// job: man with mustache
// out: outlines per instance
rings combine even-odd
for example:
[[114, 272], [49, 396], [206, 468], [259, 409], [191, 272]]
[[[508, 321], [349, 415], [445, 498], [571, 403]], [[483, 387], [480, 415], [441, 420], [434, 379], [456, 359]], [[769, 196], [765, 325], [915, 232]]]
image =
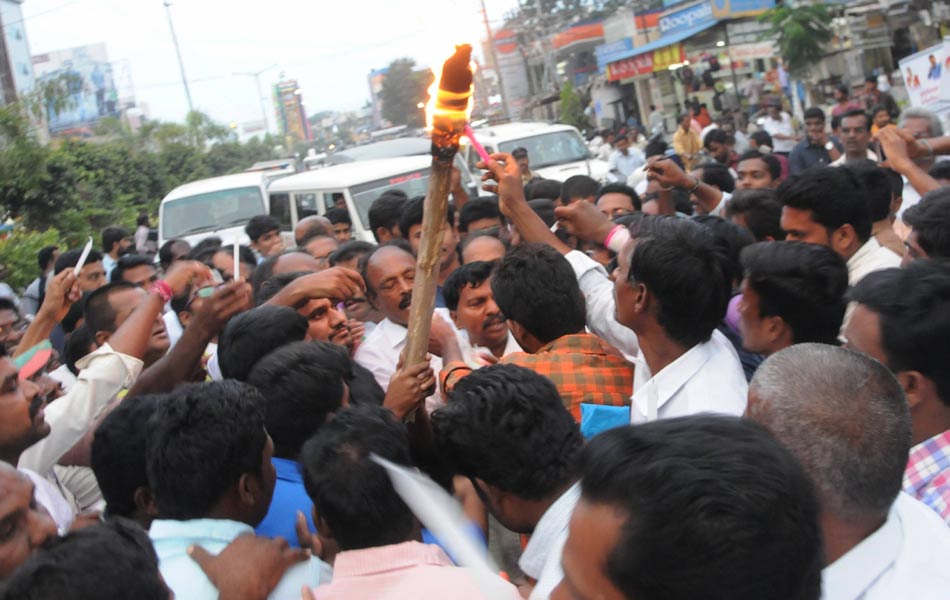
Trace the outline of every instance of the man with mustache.
[[[383, 389], [387, 390], [400, 362], [400, 355], [406, 344], [408, 332], [407, 328], [412, 291], [415, 275], [415, 259], [408, 244], [403, 239], [378, 246], [360, 262], [361, 273], [366, 286], [366, 298], [385, 317], [367, 337], [357, 350], [354, 357], [355, 361], [370, 371]], [[445, 319], [447, 315], [445, 309], [436, 309], [437, 316], [433, 318], [432, 329], [430, 336], [429, 352], [434, 355], [429, 364], [436, 373], [442, 368], [442, 349], [435, 341], [443, 338], [452, 328]], [[433, 395], [426, 400], [428, 410], [433, 410], [443, 404], [441, 395], [436, 389]]]
[[443, 286], [443, 292], [450, 315], [456, 326], [467, 333], [473, 352], [467, 361], [471, 366], [481, 366], [487, 359], [477, 354], [480, 349], [482, 354], [490, 353], [496, 360], [514, 352], [522, 352], [521, 348], [510, 333], [506, 318], [495, 302], [491, 287], [491, 278], [494, 262], [476, 261], [462, 266], [452, 273]]

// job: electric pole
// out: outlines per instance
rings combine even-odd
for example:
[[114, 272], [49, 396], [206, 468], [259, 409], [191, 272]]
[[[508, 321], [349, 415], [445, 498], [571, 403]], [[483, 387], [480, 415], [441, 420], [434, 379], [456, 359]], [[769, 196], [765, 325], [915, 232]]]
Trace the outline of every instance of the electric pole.
[[170, 0], [165, 0], [164, 5], [166, 9], [169, 25], [178, 60], [182, 80], [190, 113], [194, 112], [194, 108], [188, 82], [182, 57], [170, 10], [171, 4]]

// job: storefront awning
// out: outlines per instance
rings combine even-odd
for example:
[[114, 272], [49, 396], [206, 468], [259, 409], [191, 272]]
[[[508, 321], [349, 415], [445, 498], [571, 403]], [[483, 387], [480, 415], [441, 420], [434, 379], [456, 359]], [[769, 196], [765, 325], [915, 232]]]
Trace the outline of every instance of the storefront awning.
[[614, 60], [616, 61], [641, 55], [680, 42], [706, 30], [716, 25], [718, 21], [707, 21], [691, 27], [684, 28], [674, 33], [665, 36], [641, 46], [634, 48], [623, 56], [619, 56]]

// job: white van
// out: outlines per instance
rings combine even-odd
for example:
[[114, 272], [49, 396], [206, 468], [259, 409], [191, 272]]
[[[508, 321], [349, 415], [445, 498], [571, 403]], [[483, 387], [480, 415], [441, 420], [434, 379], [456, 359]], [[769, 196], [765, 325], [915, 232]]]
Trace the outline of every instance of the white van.
[[[350, 162], [305, 172], [275, 181], [268, 189], [270, 214], [279, 221], [286, 241], [293, 245], [293, 229], [299, 220], [312, 215], [322, 215], [340, 199], [344, 200], [352, 222], [353, 239], [376, 242], [368, 222], [368, 212], [373, 202], [384, 192], [395, 189], [403, 190], [409, 198], [426, 194], [431, 166], [431, 157], [427, 155]], [[470, 185], [473, 181], [464, 181], [467, 171], [463, 171], [463, 184]]]
[[205, 179], [182, 185], [174, 189], [163, 198], [159, 211], [159, 247], [169, 239], [182, 239], [193, 245], [210, 235], [220, 237], [225, 245], [236, 241], [245, 245], [249, 242], [243, 228], [252, 216], [268, 213], [267, 196], [267, 186], [275, 179], [267, 173], [258, 171]]
[[[510, 153], [521, 146], [527, 150], [531, 171], [543, 178], [562, 182], [573, 175], [587, 175], [602, 183], [606, 183], [609, 167], [606, 161], [593, 158], [583, 138], [577, 129], [569, 125], [538, 122], [516, 122], [475, 128], [476, 137], [489, 153], [501, 152]], [[465, 145], [463, 150], [466, 162], [473, 173], [480, 173], [475, 165], [480, 159], [474, 150]]]

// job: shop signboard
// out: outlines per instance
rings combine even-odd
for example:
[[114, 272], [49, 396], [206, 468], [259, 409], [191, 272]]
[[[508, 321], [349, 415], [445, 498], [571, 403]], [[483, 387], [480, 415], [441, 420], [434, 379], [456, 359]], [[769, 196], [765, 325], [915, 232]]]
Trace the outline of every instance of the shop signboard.
[[946, 82], [950, 75], [950, 67], [947, 63], [948, 54], [945, 49], [946, 41], [921, 51], [903, 59], [899, 63], [900, 72], [912, 106], [917, 106], [940, 112], [946, 108], [950, 99], [945, 93], [950, 85]]
[[759, 15], [775, 6], [775, 0], [711, 0], [711, 5], [712, 15], [717, 19], [723, 19]]
[[677, 43], [654, 51], [653, 56], [653, 71], [657, 72], [667, 69], [672, 65], [681, 64], [685, 61], [685, 52], [682, 44]]
[[777, 56], [777, 50], [773, 41], [764, 41], [762, 42], [736, 45], [729, 46], [728, 51], [731, 60], [739, 62], [746, 62], [758, 59], [766, 59]]
[[671, 36], [687, 30], [713, 24], [716, 20], [712, 12], [712, 7], [709, 0], [701, 2], [676, 11], [670, 12], [660, 17], [659, 22], [659, 27], [660, 33], [664, 36]]
[[595, 48], [594, 52], [597, 62], [598, 67], [601, 71], [609, 64], [629, 55], [633, 50], [634, 47], [632, 38], [626, 37], [609, 43], [601, 45]]
[[653, 53], [648, 53], [628, 58], [612, 63], [607, 66], [607, 71], [608, 81], [618, 81], [640, 75], [652, 73], [654, 68]]

